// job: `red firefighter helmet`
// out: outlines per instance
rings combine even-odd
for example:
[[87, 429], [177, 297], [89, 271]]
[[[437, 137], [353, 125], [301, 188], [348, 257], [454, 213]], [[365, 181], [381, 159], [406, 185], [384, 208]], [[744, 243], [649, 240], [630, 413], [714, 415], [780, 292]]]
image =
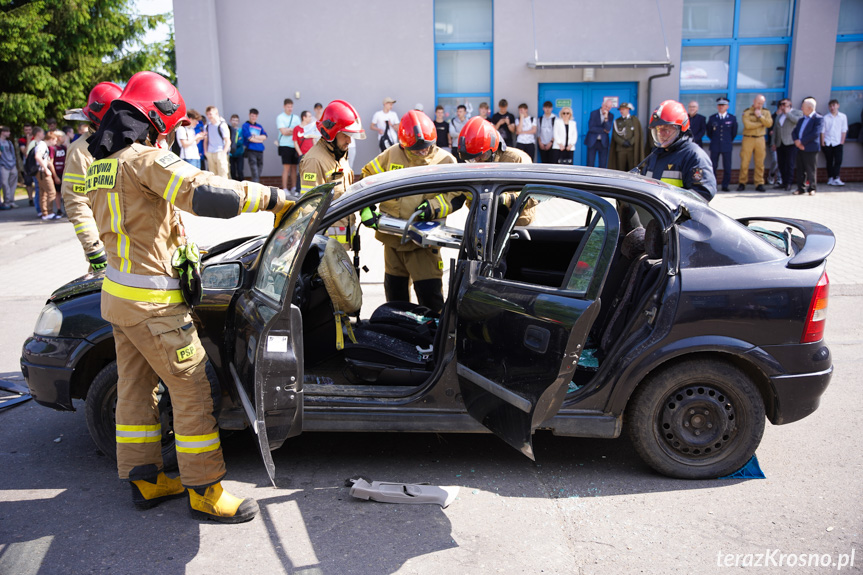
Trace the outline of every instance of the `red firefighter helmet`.
[[492, 156], [500, 147], [500, 135], [493, 125], [488, 121], [479, 116], [475, 116], [467, 121], [460, 132], [458, 139], [458, 151], [462, 160], [476, 162], [485, 162], [490, 160]]
[[117, 100], [127, 103], [143, 113], [160, 135], [168, 135], [186, 117], [186, 105], [179, 91], [164, 77], [154, 72], [148, 71], [142, 71], [133, 75]]
[[346, 101], [340, 100], [334, 100], [327, 105], [322, 114], [321, 119], [317, 121], [316, 125], [323, 138], [328, 142], [332, 142], [339, 132], [343, 132], [355, 139], [365, 139], [365, 133], [362, 127], [360, 116], [354, 107]]
[[404, 115], [400, 120], [398, 132], [399, 145], [404, 149], [414, 151], [421, 151], [429, 148], [436, 143], [437, 136], [435, 126], [431, 120], [424, 112], [416, 110], [411, 110]]
[[[689, 116], [684, 106], [679, 102], [672, 100], [666, 100], [659, 105], [652, 115], [649, 124], [650, 131], [653, 138], [657, 145], [661, 147], [666, 147], [676, 141], [679, 136], [690, 129], [690, 123]], [[677, 127], [670, 134], [667, 129], [661, 130], [658, 128], [665, 126]]]
[[101, 82], [94, 87], [89, 93], [87, 105], [83, 108], [67, 110], [63, 118], [68, 120], [87, 121], [92, 122], [97, 128], [108, 109], [112, 101], [121, 95], [122, 89], [114, 83], [108, 82]]

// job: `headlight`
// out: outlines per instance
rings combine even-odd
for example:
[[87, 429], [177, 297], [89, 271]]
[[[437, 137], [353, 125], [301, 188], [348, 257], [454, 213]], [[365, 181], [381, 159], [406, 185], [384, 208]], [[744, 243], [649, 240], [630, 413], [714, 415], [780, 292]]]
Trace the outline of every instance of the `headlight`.
[[36, 324], [34, 331], [35, 335], [48, 336], [57, 336], [61, 329], [63, 317], [62, 313], [55, 304], [49, 303], [42, 310]]

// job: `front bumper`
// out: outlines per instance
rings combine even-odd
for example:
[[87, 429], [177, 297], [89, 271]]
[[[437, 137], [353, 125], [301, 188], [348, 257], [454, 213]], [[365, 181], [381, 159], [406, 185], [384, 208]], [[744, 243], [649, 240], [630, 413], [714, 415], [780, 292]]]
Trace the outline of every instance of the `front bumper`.
[[72, 338], [56, 338], [32, 336], [25, 341], [20, 362], [22, 371], [34, 400], [41, 405], [59, 410], [73, 411], [71, 381], [74, 368], [70, 363], [84, 340]]

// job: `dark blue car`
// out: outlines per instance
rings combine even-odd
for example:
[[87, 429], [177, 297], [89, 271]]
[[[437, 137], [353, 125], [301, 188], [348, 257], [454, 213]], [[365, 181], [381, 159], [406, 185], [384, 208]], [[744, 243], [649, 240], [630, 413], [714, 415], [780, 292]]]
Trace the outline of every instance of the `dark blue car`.
[[[823, 338], [828, 292], [826, 260], [836, 242], [831, 231], [813, 222], [767, 217], [736, 221], [709, 207], [699, 196], [651, 179], [605, 170], [539, 165], [477, 164], [408, 169], [363, 179], [335, 201], [328, 185], [309, 193], [268, 237], [240, 239], [210, 248], [203, 261], [204, 298], [193, 313], [200, 336], [222, 381], [223, 404], [219, 420], [222, 429], [254, 429], [271, 477], [274, 472], [270, 450], [303, 431], [491, 432], [533, 459], [532, 437], [537, 428], [568, 436], [614, 438], [627, 430], [639, 454], [657, 472], [680, 478], [716, 478], [742, 468], [758, 447], [768, 418], [774, 424], [792, 423], [814, 412], [830, 380], [833, 360]], [[85, 399], [88, 425], [99, 448], [113, 455], [117, 371], [111, 327], [99, 316], [100, 278], [82, 278], [60, 288], [49, 300], [23, 350], [21, 366], [36, 402], [56, 409], [73, 410], [73, 399]], [[464, 230], [395, 220], [381, 222], [381, 228], [432, 248], [455, 247], [459, 255], [449, 263], [446, 304], [440, 316], [409, 302], [390, 302], [374, 308], [343, 309], [359, 285], [356, 272], [367, 264], [357, 241], [352, 255], [321, 234], [341, 218], [391, 198], [459, 190], [468, 197]], [[169, 393], [162, 393], [165, 456], [172, 451]], [[323, 272], [323, 261], [344, 269], [340, 284]], [[502, 195], [517, 196], [511, 210], [503, 206]]]

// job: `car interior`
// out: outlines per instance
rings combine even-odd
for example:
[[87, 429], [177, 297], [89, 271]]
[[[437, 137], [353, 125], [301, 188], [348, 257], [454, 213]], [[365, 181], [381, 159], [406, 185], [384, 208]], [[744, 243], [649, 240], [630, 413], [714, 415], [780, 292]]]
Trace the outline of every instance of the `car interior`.
[[[343, 291], [361, 291], [358, 274], [354, 272], [339, 286], [321, 276], [324, 260], [340, 261], [342, 266], [353, 270], [357, 263], [341, 244], [318, 233], [305, 259], [293, 295], [293, 303], [299, 307], [303, 316], [305, 387], [308, 393], [324, 395], [400, 395], [426, 383], [434, 371], [443, 346], [447, 316], [454, 306], [448, 297], [440, 318], [428, 309], [411, 302], [387, 302], [374, 309], [341, 309], [332, 302], [345, 300]], [[498, 243], [491, 275], [502, 280], [532, 284], [583, 296], [595, 268], [605, 231], [604, 221], [589, 206], [554, 195], [531, 194], [521, 206], [519, 215], [506, 231], [502, 230], [509, 210], [501, 204], [495, 217], [495, 236], [506, 233], [506, 240]], [[577, 391], [590, 380], [641, 309], [640, 302], [655, 290], [662, 275], [663, 240], [661, 227], [648, 210], [605, 196], [621, 216], [621, 227], [606, 281], [600, 293], [601, 309], [580, 360], [570, 391]], [[499, 194], [517, 194], [521, 188], [502, 186]]]

